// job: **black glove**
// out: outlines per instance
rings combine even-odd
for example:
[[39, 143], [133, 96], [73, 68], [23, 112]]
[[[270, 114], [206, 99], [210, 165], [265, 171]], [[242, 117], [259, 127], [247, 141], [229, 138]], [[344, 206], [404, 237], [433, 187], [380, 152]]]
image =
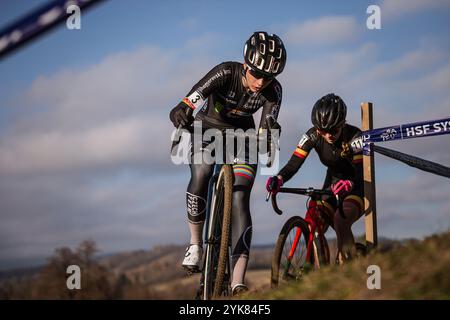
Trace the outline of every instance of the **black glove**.
[[194, 117], [192, 115], [192, 109], [186, 106], [182, 105], [178, 105], [171, 111], [170, 116], [171, 121], [173, 122], [174, 126], [178, 128], [181, 124], [182, 127], [186, 127], [190, 125], [194, 121]]
[[281, 133], [281, 126], [276, 120], [273, 116], [266, 116], [266, 121], [267, 129], [269, 130], [273, 129], [276, 130], [280, 130], [280, 135]]

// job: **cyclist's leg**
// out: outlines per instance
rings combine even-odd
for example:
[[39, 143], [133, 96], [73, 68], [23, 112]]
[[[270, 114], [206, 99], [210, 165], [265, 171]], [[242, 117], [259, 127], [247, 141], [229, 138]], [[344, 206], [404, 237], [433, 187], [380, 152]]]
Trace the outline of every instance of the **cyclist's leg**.
[[324, 227], [324, 234], [328, 228], [328, 226], [331, 226], [334, 230], [334, 214], [336, 210], [334, 203], [330, 197], [324, 197], [324, 199], [320, 201], [317, 201], [317, 204], [318, 208], [321, 212], [322, 216], [327, 220], [323, 221], [325, 222]]
[[183, 267], [190, 272], [199, 272], [203, 254], [203, 241], [202, 236], [203, 228], [206, 216], [206, 201], [208, 189], [208, 184], [213, 171], [213, 165], [201, 164], [190, 164], [191, 172], [191, 176], [186, 195], [187, 215], [190, 234], [190, 244], [187, 248], [182, 264]]
[[339, 261], [350, 258], [354, 256], [356, 252], [355, 243], [354, 237], [351, 228], [353, 223], [357, 221], [361, 215], [363, 211], [363, 205], [362, 198], [359, 192], [357, 190], [346, 197], [343, 203], [343, 210], [344, 216], [343, 218], [337, 209], [334, 216], [334, 222], [336, 234], [337, 234], [338, 250], [341, 254]]
[[190, 164], [191, 176], [186, 194], [187, 215], [190, 233], [191, 235], [190, 244], [202, 245], [202, 233], [206, 215], [206, 206], [208, 187], [209, 181], [213, 173], [214, 165], [202, 164]]
[[214, 164], [212, 164], [205, 162], [203, 157], [206, 149], [209, 148], [210, 143], [202, 140], [204, 136], [196, 137], [191, 133], [190, 156], [190, 169], [191, 175], [186, 194], [187, 219], [191, 237], [190, 244], [198, 245], [202, 246], [203, 242], [202, 235], [204, 223], [206, 218], [206, 206], [209, 181], [212, 176], [214, 169]]
[[233, 270], [231, 287], [233, 287], [238, 284], [244, 284], [244, 280], [248, 262], [252, 235], [252, 222], [249, 207], [250, 195], [258, 165], [237, 164], [233, 166], [234, 175], [233, 196], [231, 240], [232, 250], [232, 270]]

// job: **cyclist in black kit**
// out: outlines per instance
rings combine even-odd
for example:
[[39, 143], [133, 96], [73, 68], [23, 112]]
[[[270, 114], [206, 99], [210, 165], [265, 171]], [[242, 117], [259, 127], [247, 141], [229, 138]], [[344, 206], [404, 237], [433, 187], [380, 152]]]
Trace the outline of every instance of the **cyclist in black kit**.
[[[187, 127], [194, 121], [194, 117], [186, 115], [188, 108], [194, 109], [202, 107], [195, 117], [195, 121], [202, 121], [203, 130], [212, 128], [221, 129], [246, 129], [255, 128], [255, 123], [252, 115], [262, 107], [262, 114], [258, 130], [266, 129], [266, 115], [277, 119], [282, 97], [282, 87], [275, 77], [284, 70], [286, 59], [286, 52], [283, 42], [277, 35], [264, 32], [256, 32], [246, 41], [244, 49], [244, 64], [237, 62], [225, 62], [218, 65], [208, 72], [189, 92], [186, 96], [170, 113], [170, 118], [175, 127], [181, 126]], [[232, 293], [234, 294], [247, 290], [244, 279], [248, 261], [252, 234], [252, 224], [249, 207], [250, 195], [257, 169], [257, 163], [251, 163], [247, 157], [244, 164], [233, 164], [234, 178], [233, 193], [231, 241], [232, 247]], [[205, 163], [197, 164], [190, 162], [191, 177], [187, 190], [186, 197], [188, 222], [191, 238], [182, 264], [184, 268], [192, 272], [198, 271], [202, 258], [202, 232], [205, 219], [205, 212], [208, 184], [213, 172], [214, 165]], [[203, 149], [211, 142], [203, 142]], [[193, 153], [191, 148], [191, 158]]]
[[331, 190], [343, 200], [343, 211], [345, 218], [341, 216], [337, 210], [337, 202], [335, 197], [330, 197], [319, 204], [326, 213], [334, 219], [334, 228], [337, 234], [339, 263], [351, 257], [355, 253], [354, 240], [351, 228], [352, 224], [360, 218], [363, 212], [363, 182], [362, 151], [361, 130], [345, 122], [347, 109], [344, 102], [340, 97], [333, 94], [328, 94], [317, 101], [313, 108], [311, 118], [314, 127], [308, 130], [302, 137], [289, 161], [280, 171], [277, 176], [270, 177], [267, 181], [266, 187], [268, 191], [275, 192], [298, 172], [313, 147], [316, 151], [322, 163], [328, 168], [323, 188]]

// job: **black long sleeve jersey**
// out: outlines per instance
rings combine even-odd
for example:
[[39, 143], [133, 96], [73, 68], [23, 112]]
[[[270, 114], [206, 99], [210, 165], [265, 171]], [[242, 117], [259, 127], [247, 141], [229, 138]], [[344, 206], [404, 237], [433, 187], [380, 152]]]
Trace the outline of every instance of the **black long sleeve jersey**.
[[[242, 83], [242, 77], [246, 74], [242, 63], [236, 62], [225, 62], [216, 66], [205, 75], [189, 92], [177, 107], [183, 104], [193, 109], [201, 107], [194, 120], [202, 120], [205, 127], [222, 129], [233, 128], [238, 128], [246, 130], [250, 128], [255, 128], [254, 120], [252, 115], [263, 107], [260, 123], [258, 129], [266, 129], [266, 124], [265, 120], [267, 115], [271, 115], [275, 119], [277, 119], [282, 99], [282, 88], [279, 82], [275, 79], [259, 92], [254, 93], [247, 90]], [[171, 119], [173, 118], [172, 114], [178, 108], [174, 108], [171, 113]]]
[[327, 143], [323, 137], [319, 135], [314, 127], [309, 129], [301, 138], [295, 150], [287, 164], [280, 170], [279, 175], [281, 175], [285, 184], [300, 168], [311, 150], [315, 149], [322, 163], [328, 168], [323, 188], [327, 188], [338, 180], [344, 179], [352, 181], [354, 185], [354, 190], [362, 190], [363, 182], [362, 149], [361, 130], [346, 123], [340, 137], [332, 144]]

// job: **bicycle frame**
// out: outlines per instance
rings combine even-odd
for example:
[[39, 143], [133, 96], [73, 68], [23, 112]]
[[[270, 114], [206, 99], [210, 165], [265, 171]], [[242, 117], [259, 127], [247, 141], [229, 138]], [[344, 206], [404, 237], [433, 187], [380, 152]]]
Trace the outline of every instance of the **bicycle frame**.
[[205, 227], [203, 238], [204, 236], [204, 242], [208, 244], [208, 235], [210, 228], [211, 230], [210, 221], [210, 211], [213, 206], [211, 199], [213, 199], [214, 189], [215, 184], [217, 181], [222, 165], [223, 164], [215, 164], [213, 174], [210, 180], [209, 180], [207, 197], [206, 212], [205, 224], [206, 228]]
[[[329, 249], [325, 244], [325, 240], [324, 230], [325, 232], [324, 220], [328, 220], [322, 215], [323, 211], [319, 207], [318, 202], [320, 198], [320, 194], [316, 194], [317, 190], [311, 188], [307, 189], [297, 189], [281, 188], [279, 192], [283, 192], [307, 195], [309, 193], [310, 198], [304, 220], [307, 222], [310, 230], [307, 247], [306, 257], [311, 258], [313, 253], [316, 255], [318, 254], [315, 241], [314, 242], [315, 237], [318, 237], [320, 244], [320, 251], [325, 253], [325, 262], [328, 263], [330, 258]], [[287, 258], [288, 268], [296, 251], [302, 232], [300, 228], [298, 228]], [[272, 195], [272, 203], [276, 212], [282, 215], [282, 211], [278, 209], [274, 195]], [[318, 258], [313, 260], [318, 261]], [[325, 192], [321, 193], [325, 195]], [[330, 221], [328, 221], [329, 225]]]
[[[308, 208], [305, 217], [305, 221], [308, 223], [310, 231], [307, 248], [306, 257], [310, 257], [313, 252], [314, 240], [315, 235], [316, 237], [316, 229], [317, 231], [317, 235], [320, 239], [320, 243], [322, 252], [326, 252], [328, 250], [325, 247], [323, 239], [324, 237], [324, 228], [323, 224], [320, 220], [320, 215], [321, 213], [316, 199], [311, 199], [308, 204]], [[291, 248], [289, 253], [288, 260], [289, 264], [292, 259], [296, 250], [299, 241], [301, 236], [301, 230], [302, 229], [298, 228]], [[329, 257], [329, 254], [326, 255]]]

